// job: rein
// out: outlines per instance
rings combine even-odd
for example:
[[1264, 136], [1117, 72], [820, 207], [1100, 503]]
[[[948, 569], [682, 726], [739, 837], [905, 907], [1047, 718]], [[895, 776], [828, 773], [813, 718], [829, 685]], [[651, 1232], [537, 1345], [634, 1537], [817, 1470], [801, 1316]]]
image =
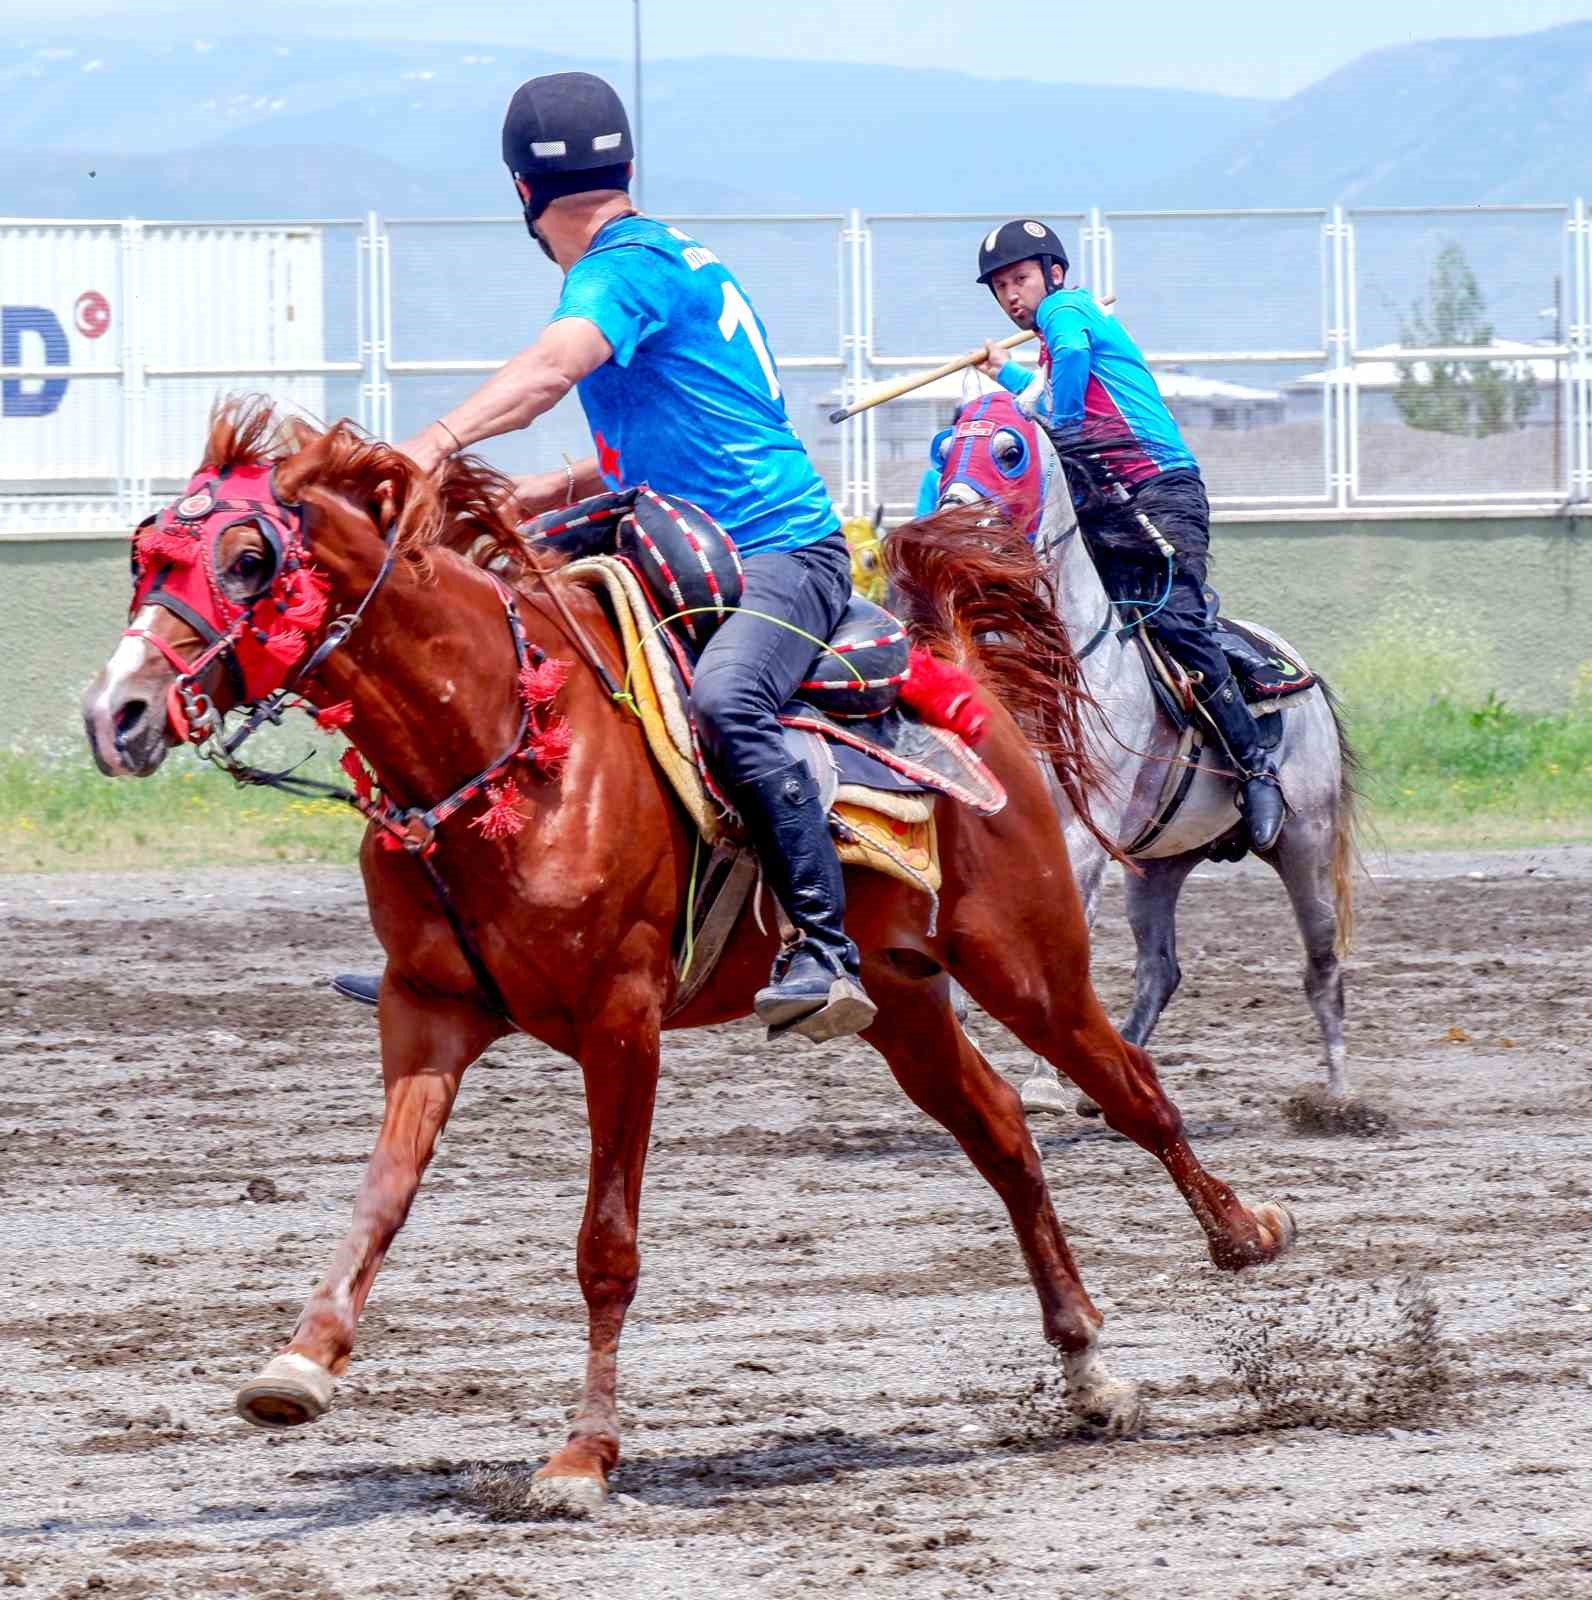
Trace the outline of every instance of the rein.
[[[313, 715], [315, 708], [283, 687], [254, 709], [242, 728], [217, 748], [196, 747], [200, 756], [225, 770], [240, 784], [269, 787], [297, 795], [334, 800], [350, 805], [380, 830], [384, 847], [401, 848], [419, 860], [471, 973], [492, 1008], [511, 1023], [509, 1003], [482, 958], [434, 861], [437, 828], [476, 797], [522, 753], [531, 715], [530, 705], [524, 703], [511, 741], [496, 760], [433, 806], [399, 808], [383, 792], [379, 801], [373, 798], [369, 778], [356, 779], [356, 788], [350, 789], [295, 775], [297, 770], [269, 771], [244, 765], [233, 759], [237, 748], [267, 721], [280, 723], [282, 710], [299, 709]], [[529, 643], [514, 595], [495, 575], [488, 574], [502, 603], [515, 653], [517, 675], [527, 667], [540, 667], [547, 659], [545, 652]], [[392, 564], [390, 555], [377, 581], [354, 612], [338, 619], [295, 683], [326, 660], [356, 626]]]
[[[282, 725], [284, 711], [301, 710], [324, 728], [336, 727], [337, 708], [324, 712], [302, 697], [301, 687], [348, 641], [385, 585], [396, 564], [393, 531], [384, 538], [384, 558], [373, 582], [353, 610], [335, 617], [317, 646], [283, 684], [258, 698], [237, 730], [224, 737], [222, 716], [198, 682], [218, 660], [241, 679], [236, 647], [253, 621], [253, 608], [270, 590], [254, 598], [224, 634], [204, 623], [199, 633], [205, 647], [190, 662], [169, 642], [147, 629], [128, 627], [124, 635], [150, 643], [179, 673], [168, 694], [168, 713], [178, 736], [202, 758], [246, 786], [267, 787], [306, 798], [326, 799], [350, 805], [378, 829], [383, 848], [404, 850], [419, 860], [475, 981], [491, 1007], [512, 1026], [509, 1004], [482, 958], [434, 860], [437, 828], [482, 793], [525, 752], [533, 714], [530, 699], [522, 692], [520, 715], [510, 743], [488, 766], [432, 806], [398, 807], [383, 790], [377, 798], [374, 776], [353, 748], [344, 754], [344, 767], [355, 781], [352, 789], [299, 775], [297, 766], [271, 771], [237, 760], [237, 753], [266, 723]], [[517, 681], [547, 662], [546, 653], [527, 638], [515, 595], [495, 574], [486, 573], [504, 609], [514, 651]], [[581, 627], [544, 576], [543, 581], [577, 645], [617, 698], [618, 690]], [[292, 539], [298, 543], [302, 522], [292, 517]], [[170, 596], [157, 602], [170, 610]]]

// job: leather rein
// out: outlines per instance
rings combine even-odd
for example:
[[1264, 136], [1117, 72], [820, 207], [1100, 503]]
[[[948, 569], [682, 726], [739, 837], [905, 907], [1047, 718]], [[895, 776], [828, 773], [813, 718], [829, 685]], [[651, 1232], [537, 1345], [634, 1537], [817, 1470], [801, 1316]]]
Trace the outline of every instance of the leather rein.
[[[221, 661], [241, 683], [235, 648], [249, 613], [221, 635], [185, 606], [178, 610], [156, 592], [150, 600], [199, 628], [205, 646], [191, 662], [149, 629], [129, 627], [124, 634], [152, 645], [179, 671], [168, 700], [177, 734], [203, 758], [243, 785], [270, 787], [293, 795], [337, 801], [353, 807], [380, 831], [385, 848], [403, 850], [420, 861], [474, 979], [493, 1009], [513, 1027], [510, 1006], [476, 946], [435, 863], [436, 833], [440, 825], [481, 794], [521, 754], [532, 714], [524, 703], [512, 740], [495, 761], [432, 806], [399, 807], [382, 791], [378, 800], [367, 781], [352, 789], [299, 775], [298, 766], [272, 771], [240, 762], [236, 752], [267, 723], [281, 725], [285, 711], [298, 710], [317, 718], [319, 709], [303, 698], [300, 689], [348, 639], [384, 586], [395, 565], [394, 531], [384, 537], [385, 556], [372, 584], [353, 610], [336, 616], [313, 652], [285, 683], [254, 701], [240, 727], [224, 736], [222, 716], [198, 684], [204, 672]], [[504, 610], [514, 650], [517, 675], [546, 662], [546, 652], [528, 641], [515, 595], [496, 574], [487, 572]], [[616, 699], [620, 691], [584, 630], [545, 573], [535, 572], [573, 643]], [[292, 542], [305, 549], [302, 514], [297, 507], [284, 507]]]

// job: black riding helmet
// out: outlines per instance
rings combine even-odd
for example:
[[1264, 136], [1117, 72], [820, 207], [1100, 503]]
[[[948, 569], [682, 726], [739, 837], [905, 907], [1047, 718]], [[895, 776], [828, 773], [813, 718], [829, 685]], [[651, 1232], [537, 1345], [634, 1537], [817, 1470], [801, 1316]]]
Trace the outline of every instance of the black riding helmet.
[[1070, 265], [1065, 248], [1060, 239], [1047, 225], [1032, 219], [1016, 219], [990, 232], [982, 241], [979, 253], [979, 272], [977, 281], [994, 291], [992, 280], [994, 274], [1003, 268], [1028, 259], [1038, 259], [1048, 287], [1050, 283], [1049, 263], [1054, 260], [1066, 274]]
[[520, 197], [528, 230], [547, 251], [532, 224], [553, 200], [572, 194], [601, 189], [628, 190], [634, 151], [627, 115], [617, 92], [603, 79], [581, 71], [544, 75], [526, 82], [513, 94], [502, 129], [502, 154]]

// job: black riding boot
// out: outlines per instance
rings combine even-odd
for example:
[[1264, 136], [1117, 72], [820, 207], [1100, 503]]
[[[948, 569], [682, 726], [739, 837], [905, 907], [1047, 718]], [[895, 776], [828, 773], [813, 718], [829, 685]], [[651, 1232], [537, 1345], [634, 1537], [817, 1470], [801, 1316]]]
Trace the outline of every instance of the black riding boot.
[[330, 987], [341, 997], [374, 1007], [378, 1004], [380, 977], [357, 974], [338, 974], [330, 980]]
[[1274, 763], [1261, 748], [1256, 723], [1231, 674], [1212, 692], [1201, 697], [1205, 708], [1217, 728], [1240, 777], [1240, 808], [1246, 820], [1252, 849], [1261, 853], [1274, 846], [1285, 818], [1285, 806]]
[[859, 952], [842, 928], [845, 903], [843, 874], [820, 801], [818, 787], [803, 764], [792, 762], [737, 787], [732, 794], [770, 887], [800, 937], [776, 958], [770, 981], [756, 996], [755, 1011], [772, 1035], [792, 1030], [817, 1043], [859, 1032], [872, 1021], [876, 1009], [861, 986]]

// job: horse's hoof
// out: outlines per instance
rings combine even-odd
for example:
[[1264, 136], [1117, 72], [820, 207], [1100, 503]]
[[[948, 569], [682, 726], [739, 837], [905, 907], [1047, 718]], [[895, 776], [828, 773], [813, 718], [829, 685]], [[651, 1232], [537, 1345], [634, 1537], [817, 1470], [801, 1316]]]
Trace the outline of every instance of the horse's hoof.
[[1069, 1108], [1067, 1096], [1061, 1084], [1053, 1072], [1041, 1070], [1034, 1073], [1021, 1084], [1020, 1093], [1021, 1103], [1026, 1114], [1045, 1113], [1063, 1116]]
[[1274, 1260], [1293, 1249], [1298, 1235], [1298, 1228], [1292, 1213], [1287, 1207], [1279, 1204], [1266, 1202], [1255, 1205], [1251, 1210], [1260, 1226], [1272, 1237], [1273, 1245], [1265, 1260]]
[[1098, 1103], [1085, 1094], [1080, 1094], [1075, 1104], [1074, 1108], [1077, 1115], [1084, 1118], [1098, 1118], [1102, 1116], [1102, 1109]]
[[1143, 1401], [1136, 1385], [1113, 1378], [1096, 1350], [1091, 1349], [1064, 1357], [1069, 1405], [1081, 1425], [1097, 1435], [1108, 1438], [1126, 1437], [1138, 1431], [1143, 1415]]
[[1115, 1439], [1131, 1437], [1138, 1433], [1143, 1419], [1143, 1400], [1138, 1388], [1131, 1383], [1111, 1383], [1102, 1386], [1087, 1396], [1074, 1398], [1071, 1404], [1082, 1425], [1100, 1437]]
[[291, 1351], [274, 1357], [258, 1376], [241, 1386], [234, 1401], [237, 1413], [247, 1423], [265, 1429], [284, 1429], [315, 1421], [330, 1409], [335, 1383], [331, 1373], [307, 1357]]
[[587, 1475], [544, 1476], [539, 1472], [534, 1478], [527, 1497], [527, 1509], [532, 1515], [550, 1520], [584, 1520], [598, 1511], [606, 1500], [608, 1491], [601, 1479]]

